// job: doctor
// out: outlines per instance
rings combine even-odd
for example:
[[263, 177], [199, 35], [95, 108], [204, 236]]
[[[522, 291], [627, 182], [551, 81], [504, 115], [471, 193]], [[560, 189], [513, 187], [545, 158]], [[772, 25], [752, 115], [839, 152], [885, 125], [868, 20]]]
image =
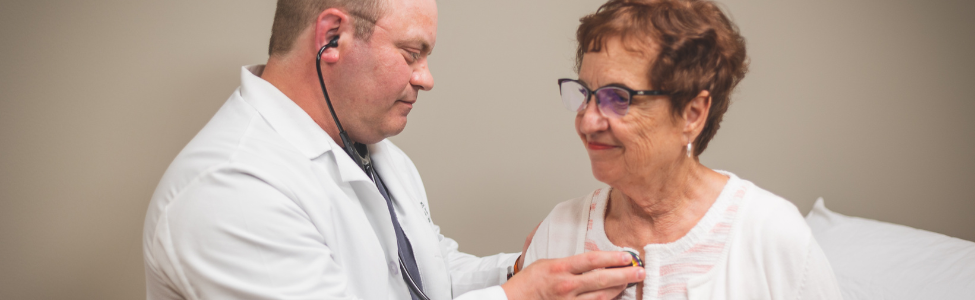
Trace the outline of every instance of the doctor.
[[[431, 90], [434, 83], [426, 62], [436, 42], [437, 11], [435, 0], [279, 0], [274, 20], [267, 64], [243, 67], [240, 86], [218, 112], [174, 160], [160, 182], [149, 205], [144, 228], [144, 251], [148, 299], [462, 299], [608, 299], [620, 293], [627, 283], [640, 281], [645, 275], [641, 268], [602, 269], [627, 263], [630, 255], [618, 252], [593, 252], [563, 259], [537, 262], [506, 281], [508, 271], [520, 255], [502, 254], [481, 258], [459, 252], [456, 242], [440, 234], [432, 220], [423, 184], [411, 160], [386, 138], [401, 133], [420, 90]], [[338, 119], [363, 156], [370, 159], [376, 173], [365, 173], [345, 151], [319, 85], [316, 67], [320, 67]], [[338, 43], [323, 52], [320, 66], [314, 65], [320, 48], [334, 40]]]

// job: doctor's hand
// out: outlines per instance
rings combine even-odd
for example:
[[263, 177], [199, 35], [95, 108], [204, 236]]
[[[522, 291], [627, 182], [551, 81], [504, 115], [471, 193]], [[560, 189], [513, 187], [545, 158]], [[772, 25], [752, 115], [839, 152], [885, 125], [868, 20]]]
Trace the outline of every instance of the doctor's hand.
[[633, 267], [606, 269], [603, 268], [629, 265], [632, 259], [631, 255], [625, 252], [595, 251], [559, 259], [548, 259], [536, 261], [515, 275], [502, 286], [509, 300], [546, 299], [612, 299], [623, 291], [628, 283], [635, 282], [641, 282], [645, 277], [645, 270], [641, 267]]

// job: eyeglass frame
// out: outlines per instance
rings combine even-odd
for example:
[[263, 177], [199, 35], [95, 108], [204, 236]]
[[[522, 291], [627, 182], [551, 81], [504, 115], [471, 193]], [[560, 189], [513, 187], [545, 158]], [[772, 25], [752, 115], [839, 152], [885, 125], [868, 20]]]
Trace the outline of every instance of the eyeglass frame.
[[[612, 118], [621, 118], [627, 114], [632, 103], [633, 96], [638, 95], [656, 96], [667, 95], [671, 93], [660, 90], [634, 90], [628, 87], [618, 84], [612, 84], [601, 87], [594, 90], [589, 89], [584, 83], [576, 79], [562, 78], [557, 80], [560, 90], [560, 97], [561, 95], [562, 84], [569, 81], [577, 83], [584, 88], [587, 94], [586, 99], [576, 112], [580, 111], [586, 107], [591, 98], [595, 98], [598, 111], [605, 117]], [[625, 112], [617, 117], [611, 117], [604, 113], [601, 107], [599, 107], [600, 99], [596, 96], [596, 92], [607, 88], [614, 88], [623, 90], [628, 93], [626, 112]], [[563, 97], [563, 102], [565, 101]]]

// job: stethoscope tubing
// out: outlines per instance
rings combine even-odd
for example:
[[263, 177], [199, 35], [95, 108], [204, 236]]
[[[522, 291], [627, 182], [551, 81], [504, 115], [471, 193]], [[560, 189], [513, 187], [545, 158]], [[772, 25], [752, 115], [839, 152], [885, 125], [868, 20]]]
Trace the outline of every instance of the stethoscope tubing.
[[[344, 150], [355, 162], [364, 171], [366, 171], [365, 163], [353, 146], [353, 144], [345, 131], [339, 121], [330, 100], [323, 78], [321, 67], [321, 56], [326, 49], [338, 46], [338, 35], [320, 49], [316, 58], [316, 68], [320, 85], [332, 118], [339, 132], [340, 138], [344, 144], [343, 146]], [[402, 257], [398, 257], [401, 271], [404, 275], [405, 280], [410, 290], [414, 293], [422, 300], [431, 300], [419, 287], [408, 271], [403, 261]]]
[[336, 47], [338, 46], [338, 40], [339, 36], [336, 36], [328, 43], [320, 49], [316, 58], [316, 69], [320, 85], [332, 118], [339, 132], [339, 136], [343, 143], [343, 149], [356, 163], [361, 169], [365, 170], [364, 162], [359, 158], [358, 154], [355, 150], [351, 141], [336, 115], [325, 85], [321, 69], [321, 56], [326, 49]]
[[400, 258], [400, 268], [403, 273], [408, 280], [406, 280], [408, 286], [411, 290], [413, 292], [422, 300], [430, 300], [417, 285], [412, 277], [408, 271], [401, 257]]

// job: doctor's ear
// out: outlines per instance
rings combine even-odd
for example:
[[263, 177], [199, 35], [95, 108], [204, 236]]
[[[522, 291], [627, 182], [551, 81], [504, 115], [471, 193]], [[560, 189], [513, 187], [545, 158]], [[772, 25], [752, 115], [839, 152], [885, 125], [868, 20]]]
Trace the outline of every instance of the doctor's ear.
[[340, 10], [334, 8], [330, 8], [323, 11], [316, 20], [314, 28], [315, 51], [321, 54], [321, 60], [326, 63], [334, 63], [338, 61], [340, 50], [338, 45], [342, 35], [351, 36], [352, 32], [351, 19], [347, 14]]
[[321, 57], [321, 61], [328, 63], [334, 63], [338, 60], [339, 54], [338, 49], [333, 49], [338, 47], [339, 35], [335, 35], [329, 42], [324, 45], [319, 49], [318, 53]]

